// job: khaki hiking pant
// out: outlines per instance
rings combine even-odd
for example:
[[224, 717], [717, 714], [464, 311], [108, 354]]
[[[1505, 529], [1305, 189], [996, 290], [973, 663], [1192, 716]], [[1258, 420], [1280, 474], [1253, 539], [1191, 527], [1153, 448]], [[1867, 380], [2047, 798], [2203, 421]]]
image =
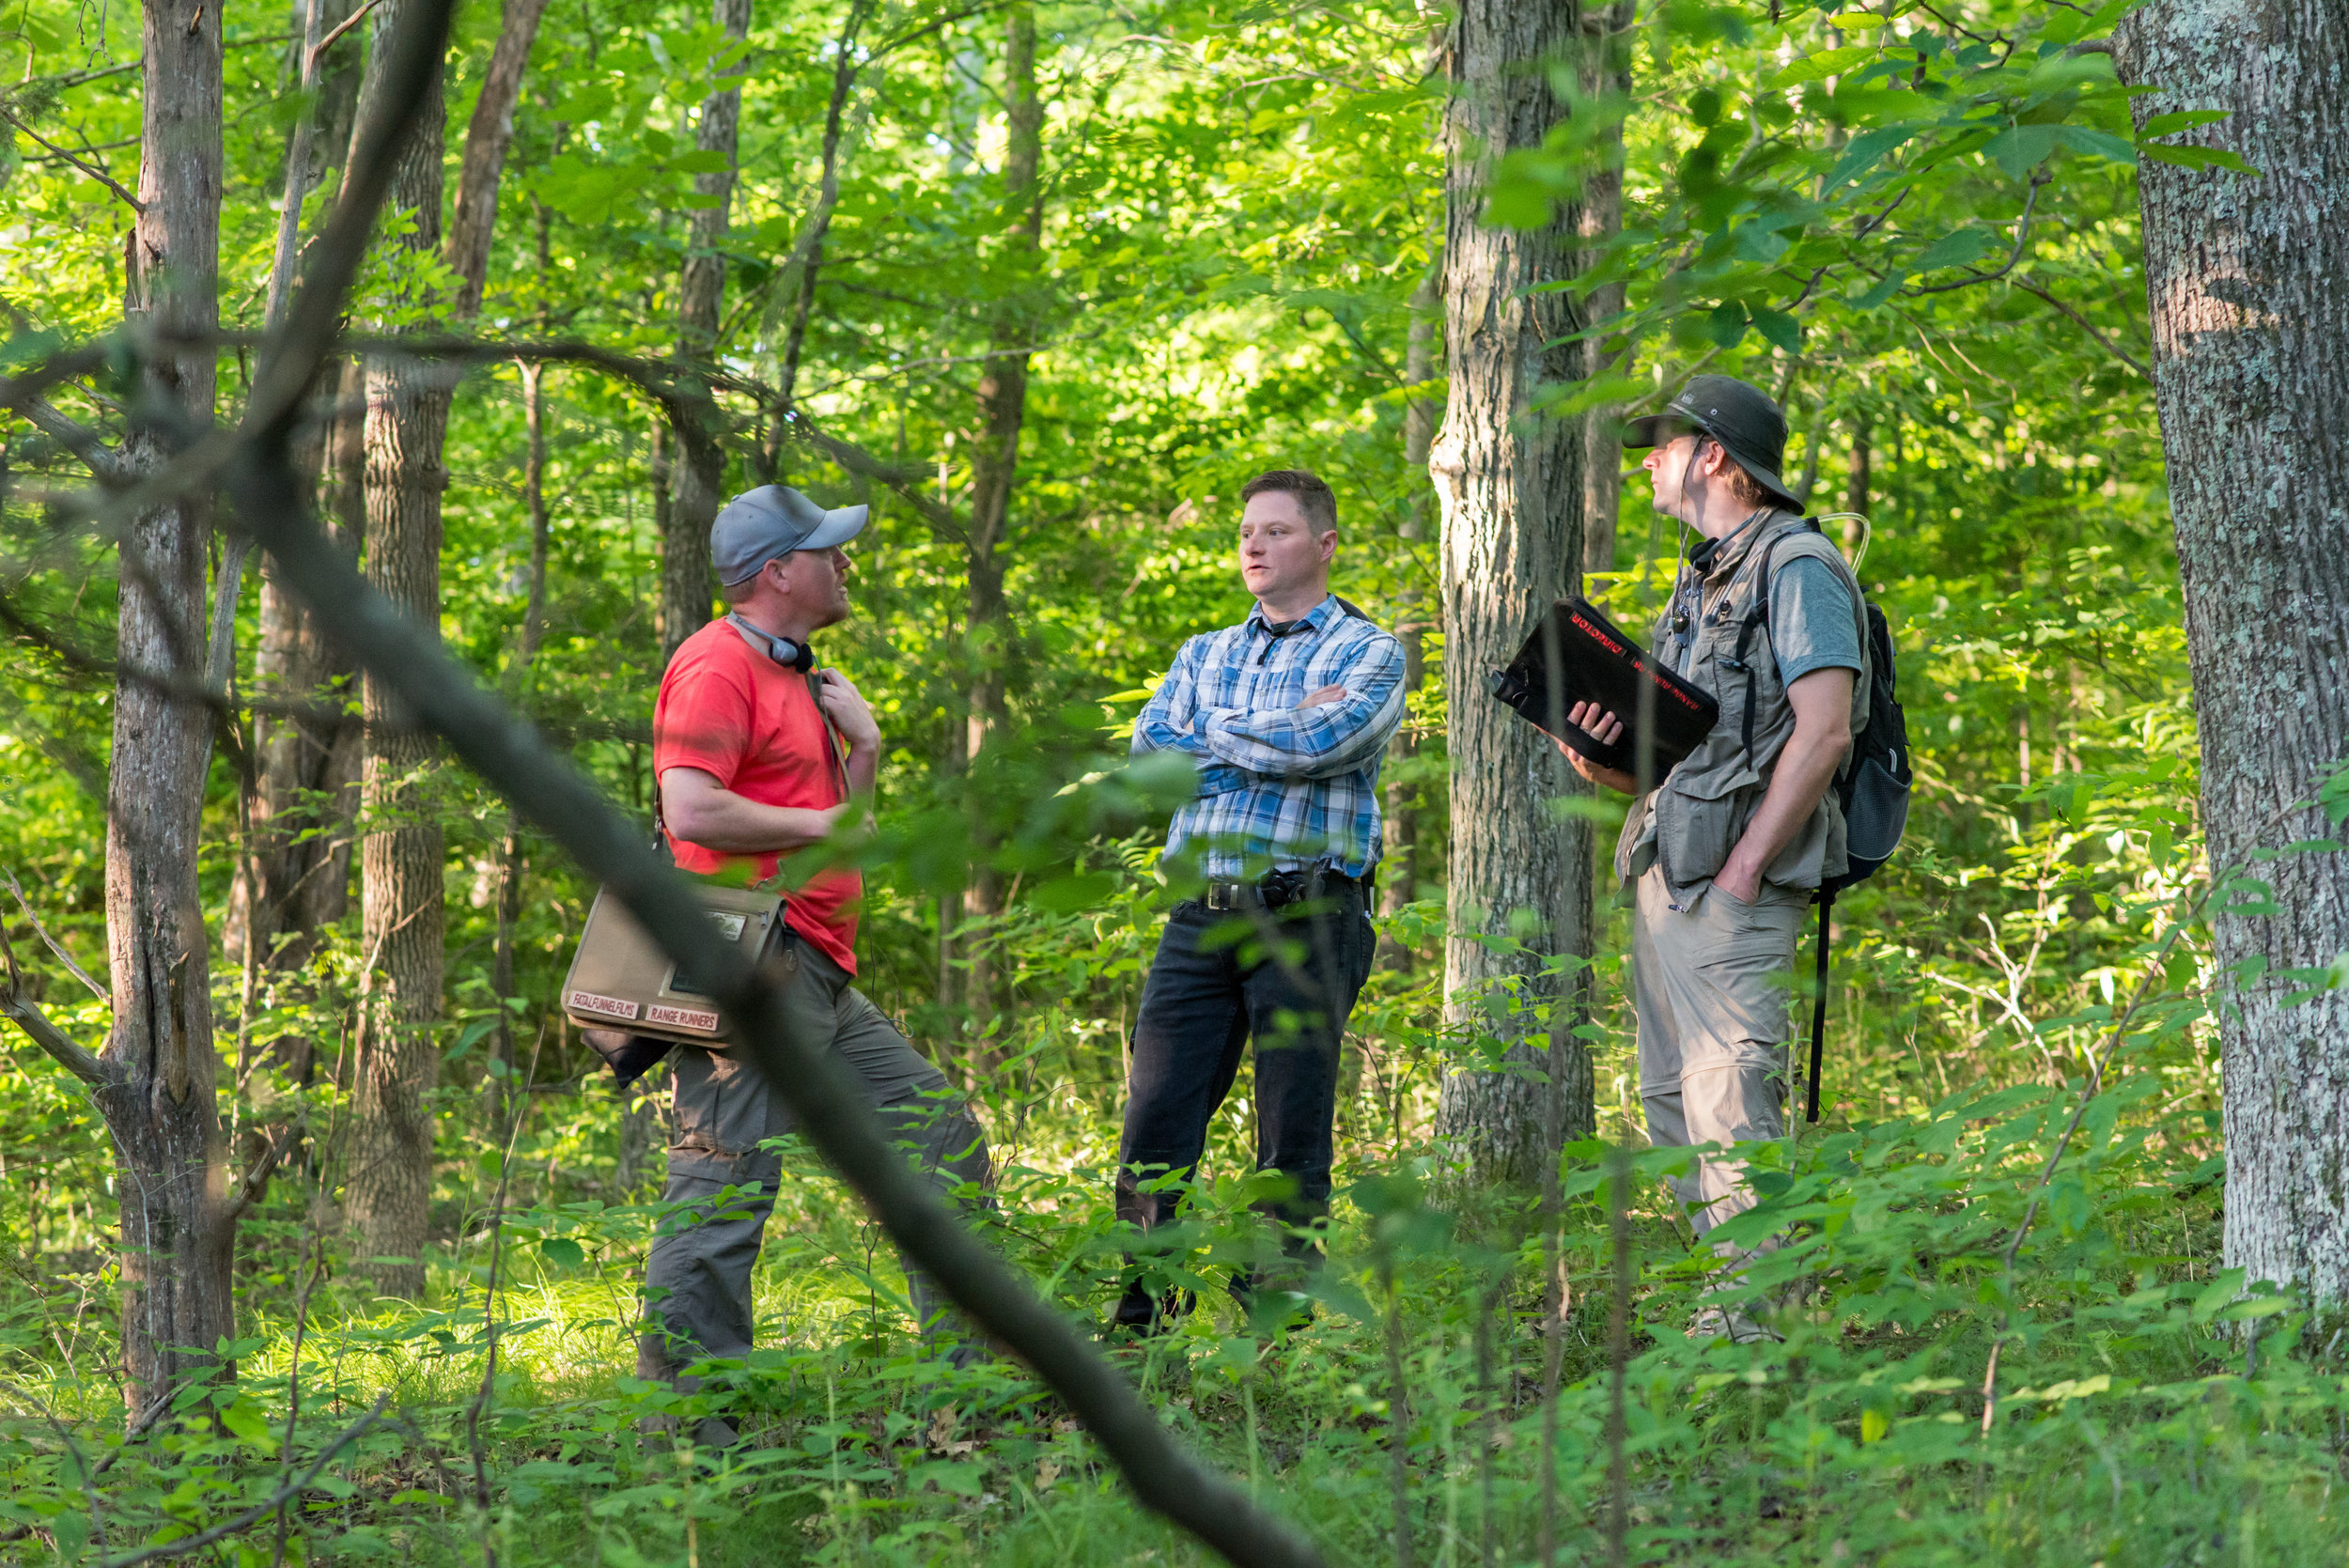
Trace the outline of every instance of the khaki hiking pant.
[[[752, 1277], [782, 1171], [781, 1153], [758, 1145], [796, 1130], [792, 1115], [753, 1063], [738, 1053], [681, 1045], [674, 1054], [674, 1109], [664, 1202], [670, 1208], [651, 1247], [646, 1276], [646, 1331], [639, 1338], [638, 1376], [691, 1387], [677, 1373], [698, 1358], [745, 1358], [754, 1344]], [[851, 1069], [884, 1131], [941, 1190], [984, 1187], [990, 1158], [980, 1127], [941, 1073], [851, 982], [847, 970], [794, 935], [786, 940], [786, 1006]], [[916, 1268], [907, 1267], [913, 1310], [926, 1339], [955, 1337], [945, 1298]], [[966, 1205], [984, 1203], [964, 1192]]]
[[[1764, 1141], [1783, 1137], [1792, 963], [1811, 893], [1765, 885], [1750, 906], [1708, 886], [1685, 907], [1674, 908], [1660, 870], [1652, 867], [1637, 880], [1632, 950], [1641, 1098], [1651, 1142], [1660, 1147]], [[1675, 1189], [1699, 1236], [1759, 1201], [1743, 1184], [1744, 1163], [1704, 1157], [1689, 1176], [1675, 1178]]]

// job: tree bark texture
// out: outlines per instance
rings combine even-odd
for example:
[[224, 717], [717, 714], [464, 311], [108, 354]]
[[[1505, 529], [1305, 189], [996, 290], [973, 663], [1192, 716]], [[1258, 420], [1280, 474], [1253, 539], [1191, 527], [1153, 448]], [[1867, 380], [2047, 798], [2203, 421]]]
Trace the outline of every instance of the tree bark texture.
[[[233, 884], [224, 945], [230, 958], [272, 973], [298, 971], [308, 960], [316, 930], [341, 918], [348, 906], [350, 825], [356, 814], [360, 732], [356, 723], [258, 713], [253, 727], [257, 766], [249, 782], [247, 853]], [[303, 8], [303, 84], [313, 102], [290, 135], [284, 205], [268, 293], [267, 324], [273, 331], [283, 322], [300, 269], [299, 219], [306, 194], [319, 185], [350, 139], [358, 80], [348, 63], [357, 45], [340, 41], [314, 63], [310, 57], [326, 32], [349, 14], [345, 0], [309, 0]], [[330, 638], [282, 584], [273, 563], [263, 557], [254, 679], [258, 690], [283, 701], [329, 703], [352, 674]], [[305, 423], [297, 440], [296, 471], [307, 482], [336, 447], [335, 432], [348, 431], [355, 447], [363, 418], [364, 373], [331, 359], [319, 375], [323, 418]], [[328, 535], [355, 555], [362, 508], [356, 487], [349, 500], [329, 489]], [[307, 1043], [295, 1040], [281, 1054], [306, 1067]]]
[[857, 35], [873, 8], [874, 0], [853, 0], [836, 40], [832, 79], [821, 141], [820, 172], [817, 197], [801, 226], [789, 267], [792, 305], [784, 346], [779, 357], [776, 415], [770, 428], [766, 464], [770, 475], [779, 465], [785, 421], [795, 405], [798, 380], [831, 222], [839, 198], [842, 147], [849, 96], [865, 63], [856, 44]]
[[[113, 1022], [96, 1097], [118, 1153], [124, 1361], [132, 1422], [189, 1377], [215, 1367], [210, 1347], [235, 1334], [231, 1278], [235, 1218], [226, 1200], [208, 955], [197, 877], [199, 820], [211, 726], [205, 706], [130, 678], [117, 683], [108, 788], [107, 915]], [[132, 321], [198, 334], [216, 329], [223, 87], [220, 20], [197, 0], [149, 0], [143, 8], [144, 99], [138, 213], [128, 256], [126, 311]], [[209, 510], [198, 495], [139, 514], [120, 549], [118, 657], [125, 664], [198, 678], [204, 669]], [[214, 353], [205, 348], [152, 363], [145, 395], [199, 427], [212, 421], [215, 398]], [[153, 471], [170, 460], [169, 438], [154, 425], [133, 422], [122, 454], [132, 472]]]
[[[1382, 815], [1381, 914], [1394, 916], [1414, 897], [1421, 876], [1417, 784], [1406, 764], [1417, 753], [1417, 739], [1408, 721], [1390, 745]], [[1442, 373], [1439, 353], [1440, 279], [1433, 268], [1411, 296], [1411, 315], [1407, 331], [1405, 381], [1411, 390], [1404, 406], [1403, 431], [1407, 474], [1423, 474], [1432, 446], [1438, 410], [1429, 384]], [[1394, 629], [1406, 655], [1404, 684], [1408, 693], [1417, 693], [1424, 680], [1424, 620], [1420, 590], [1411, 588], [1403, 597], [1404, 622]], [[1409, 542], [1423, 538], [1430, 497], [1423, 485], [1414, 485], [1400, 531]], [[1381, 934], [1377, 950], [1380, 964], [1391, 970], [1408, 973], [1416, 960], [1410, 950], [1391, 934]]]
[[[1038, 189], [1043, 109], [1036, 86], [1034, 14], [1032, 5], [1014, 5], [1007, 19], [1004, 78], [1006, 137], [1002, 179], [1006, 242], [997, 269], [1003, 281], [990, 328], [990, 349], [977, 389], [978, 438], [972, 459], [972, 505], [967, 551], [967, 638], [972, 672], [967, 753], [974, 768], [983, 768], [986, 742], [1001, 731], [1006, 717], [1007, 667], [1015, 655], [1005, 591], [1005, 543], [1023, 428], [1031, 347], [1037, 316], [1033, 291], [1042, 217]], [[975, 1025], [983, 1031], [999, 988], [990, 937], [971, 943], [969, 995]], [[1003, 912], [1004, 890], [1000, 871], [984, 859], [973, 867], [966, 901], [968, 916], [987, 921]], [[982, 832], [979, 846], [988, 847], [991, 835]]]
[[512, 139], [513, 120], [523, 73], [548, 0], [505, 0], [500, 28], [468, 128], [447, 243], [447, 257], [459, 281], [453, 312], [458, 319], [470, 320], [478, 313], [483, 293], [503, 167]]
[[[528, 693], [535, 660], [542, 640], [550, 546], [550, 518], [545, 497], [547, 453], [543, 364], [525, 360], [519, 366], [522, 385], [526, 439], [523, 493], [531, 532], [524, 614], [517, 648], [503, 683], [511, 701]], [[494, 1042], [497, 1058], [510, 1073], [518, 1062], [512, 1012], [503, 1010], [505, 999], [515, 996], [516, 945], [526, 864], [521, 836], [522, 824], [519, 815], [510, 811], [497, 851], [497, 911], [492, 967], [492, 991], [502, 1006]]]
[[[2144, 159], [2139, 175], [2155, 390], [2166, 452], [2201, 748], [2201, 801], [2210, 865], [2222, 876], [2259, 850], [2332, 835], [2322, 812], [2298, 809], [2349, 746], [2349, 14], [2337, 0], [2156, 0], [2122, 24], [2115, 59], [2123, 82], [2156, 89], [2131, 101], [2139, 122], [2171, 110], [2226, 110], [2229, 117], [2189, 132], [2189, 140], [2234, 151], [2259, 174], [2199, 171]], [[2219, 972], [2263, 958], [2264, 975], [2229, 985], [2221, 1017], [2228, 1162], [2224, 1251], [2251, 1280], [2295, 1281], [2337, 1313], [2349, 1294], [2349, 993], [2327, 989], [2295, 1006], [2286, 998], [2308, 987], [2292, 971], [2327, 966], [2349, 945], [2349, 882], [2341, 851], [2264, 860], [2247, 868], [2272, 887], [2271, 914], [2213, 916]]]
[[[1566, 291], [1528, 292], [1573, 275], [1579, 219], [1568, 209], [1536, 232], [1488, 227], [1478, 221], [1484, 185], [1498, 159], [1514, 148], [1537, 147], [1562, 115], [1540, 62], [1571, 58], [1579, 42], [1572, 0], [1468, 0], [1457, 12], [1448, 49], [1451, 92], [1443, 116], [1447, 207], [1444, 277], [1449, 387], [1445, 418], [1429, 462], [1442, 511], [1442, 572], [1452, 772], [1447, 1023], [1502, 1043], [1507, 1064], [1552, 1075], [1563, 1099], [1553, 1110], [1550, 1088], [1517, 1073], [1459, 1069], [1443, 1081], [1436, 1129], [1476, 1181], [1534, 1186], [1560, 1136], [1592, 1125], [1591, 1069], [1587, 1048], [1568, 1032], [1584, 1009], [1584, 982], [1539, 978], [1546, 957], [1590, 953], [1592, 859], [1588, 826], [1553, 818], [1551, 801], [1586, 789], [1549, 740], [1487, 695], [1487, 672], [1504, 666], [1553, 601], [1579, 583], [1584, 452], [1581, 423], [1537, 418], [1531, 410], [1537, 390], [1579, 374], [1579, 351], [1554, 345], [1579, 326]], [[1497, 952], [1475, 939], [1479, 934], [1518, 937], [1524, 955]], [[1549, 1002], [1556, 1019], [1548, 1040], [1528, 1007]]]
[[[1625, 455], [1613, 409], [1592, 410], [1583, 420], [1585, 450], [1582, 480], [1584, 521], [1582, 570], [1595, 573], [1613, 571]], [[1594, 97], [1610, 92], [1627, 96], [1631, 86], [1631, 30], [1636, 15], [1636, 0], [1616, 0], [1613, 5], [1583, 12], [1579, 76], [1583, 93]], [[1624, 147], [1619, 121], [1599, 141], [1583, 193], [1579, 228], [1585, 246], [1585, 265], [1596, 262], [1595, 251], [1622, 229]], [[1584, 318], [1596, 322], [1620, 313], [1626, 304], [1626, 284], [1616, 281], [1592, 289], [1581, 307]], [[1603, 367], [1602, 343], [1593, 340], [1582, 348], [1590, 372]], [[1630, 354], [1626, 349], [1617, 368], [1628, 370]]]
[[[706, 387], [690, 381], [672, 410], [676, 445], [672, 473], [674, 490], [664, 531], [661, 621], [664, 660], [711, 616], [713, 579], [708, 534], [723, 498], [724, 454], [718, 427], [721, 412]], [[736, 177], [742, 65], [739, 60], [725, 67], [718, 87], [703, 101], [696, 148], [723, 156], [724, 167], [695, 176], [695, 190], [708, 205], [694, 209], [689, 222], [688, 248], [679, 284], [678, 355], [689, 362], [706, 362], [716, 355], [727, 264], [722, 247], [728, 231], [730, 198]], [[752, 0], [713, 0], [712, 18], [731, 41], [747, 38]]]
[[1858, 516], [1845, 518], [1842, 529], [1843, 547], [1846, 557], [1856, 559], [1865, 536], [1865, 527], [1859, 519], [1868, 518], [1873, 479], [1872, 467], [1873, 452], [1871, 431], [1863, 417], [1854, 415], [1849, 458], [1842, 510]]
[[[422, 1293], [434, 1140], [428, 1094], [438, 1073], [437, 1027], [443, 1013], [444, 836], [428, 782], [437, 749], [378, 677], [364, 682], [363, 801], [366, 831], [361, 842], [363, 976], [347, 1198], [365, 1265], [384, 1294], [414, 1300]], [[439, 367], [390, 354], [367, 361], [364, 483], [366, 580], [421, 626], [438, 633], [444, 440], [450, 392]], [[390, 199], [395, 213], [413, 216], [412, 227], [396, 242], [418, 259], [441, 251], [444, 101], [436, 74], [399, 156]], [[375, 12], [373, 47], [363, 100], [377, 91], [389, 40], [406, 6], [385, 3]]]

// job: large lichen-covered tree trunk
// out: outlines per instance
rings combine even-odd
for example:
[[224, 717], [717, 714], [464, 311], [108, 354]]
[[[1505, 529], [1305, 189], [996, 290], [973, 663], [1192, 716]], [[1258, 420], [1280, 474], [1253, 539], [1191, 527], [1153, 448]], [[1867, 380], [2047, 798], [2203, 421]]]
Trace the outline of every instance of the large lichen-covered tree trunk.
[[[2123, 79], [2155, 89], [2132, 101], [2139, 123], [2176, 110], [2224, 110], [2229, 116], [2186, 138], [2238, 153], [2256, 176], [2142, 160], [2139, 172], [2155, 378], [2174, 517], [2202, 759], [2202, 807], [2211, 864], [2221, 871], [2262, 850], [2329, 834], [2321, 812], [2295, 809], [2349, 747], [2349, 14], [2337, 0], [2158, 0], [2129, 19], [2116, 41]], [[2220, 970], [2242, 976], [2227, 986], [2222, 1021], [2228, 1149], [2225, 1259], [2255, 1279], [2294, 1280], [2337, 1310], [2349, 1295], [2349, 995], [2335, 989], [2294, 1005], [2307, 986], [2289, 971], [2329, 965], [2349, 944], [2349, 867], [2340, 851], [2258, 862], [2249, 871], [2273, 886], [2272, 913], [2214, 918]], [[2263, 959], [2256, 977], [2233, 968]]]
[[[1552, 1138], [1591, 1125], [1591, 1072], [1587, 1048], [1567, 1032], [1581, 1005], [1579, 986], [1537, 979], [1545, 956], [1589, 954], [1592, 858], [1587, 825], [1558, 819], [1551, 802], [1585, 788], [1549, 741], [1487, 694], [1488, 672], [1505, 665], [1554, 599], [1579, 582], [1583, 458], [1580, 423], [1540, 418], [1531, 411], [1535, 392], [1577, 374], [1579, 352], [1557, 344], [1575, 325], [1565, 292], [1530, 290], [1572, 275], [1579, 220], [1570, 210], [1538, 231], [1488, 227], [1479, 223], [1483, 186], [1501, 155], [1535, 146], [1563, 116], [1540, 62], [1574, 57], [1578, 9], [1571, 0], [1466, 0], [1455, 22], [1449, 53], [1452, 94], [1445, 111], [1447, 222], [1444, 281], [1450, 394], [1429, 466], [1442, 506], [1442, 576], [1452, 774], [1447, 1022], [1502, 1041], [1506, 1066], [1557, 1074], [1561, 1126], [1552, 1126], [1551, 1088], [1519, 1072], [1463, 1068], [1443, 1082], [1437, 1134], [1468, 1159], [1473, 1179], [1532, 1185], [1553, 1152]], [[1557, 1003], [1548, 1036], [1509, 997]], [[1524, 955], [1496, 951], [1481, 935], [1519, 937]]]
[[[428, 1094], [438, 1070], [437, 1027], [443, 1012], [444, 838], [428, 780], [436, 747], [381, 681], [371, 676], [362, 686], [366, 738], [362, 784], [366, 832], [361, 846], [364, 974], [353, 1086], [354, 1114], [346, 1190], [364, 1261], [383, 1294], [414, 1299], [423, 1288], [434, 1136]], [[437, 630], [448, 385], [438, 366], [393, 355], [374, 355], [367, 360], [365, 439], [366, 573], [371, 584], [424, 627]], [[391, 206], [412, 224], [397, 241], [410, 263], [437, 255], [441, 247], [444, 96], [436, 71], [396, 165]], [[364, 124], [384, 70], [386, 48], [407, 7], [380, 6], [361, 116]]]
[[[234, 1219], [225, 1201], [208, 956], [197, 877], [198, 829], [211, 724], [206, 706], [131, 670], [195, 681], [204, 668], [209, 510], [197, 495], [142, 512], [121, 549], [117, 680], [108, 791], [107, 916], [113, 1020], [97, 1096], [121, 1162], [116, 1184], [122, 1231], [122, 1337], [132, 1421], [212, 1363], [211, 1347], [235, 1336], [231, 1280]], [[139, 213], [129, 253], [128, 316], [153, 328], [205, 333], [217, 327], [218, 224], [222, 174], [222, 46], [218, 14], [196, 0], [148, 0], [143, 10], [144, 101]], [[209, 346], [156, 361], [145, 395], [197, 427], [213, 417], [215, 360]], [[169, 437], [153, 424], [132, 423], [122, 456], [132, 472], [156, 470], [170, 460]]]

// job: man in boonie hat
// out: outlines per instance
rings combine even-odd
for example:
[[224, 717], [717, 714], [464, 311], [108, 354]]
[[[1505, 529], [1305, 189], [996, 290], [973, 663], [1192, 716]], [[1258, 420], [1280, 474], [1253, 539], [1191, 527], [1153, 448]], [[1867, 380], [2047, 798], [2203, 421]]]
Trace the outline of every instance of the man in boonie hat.
[[[656, 708], [654, 762], [663, 833], [681, 870], [769, 881], [790, 853], [825, 840], [844, 818], [865, 811], [880, 753], [880, 732], [870, 708], [846, 675], [815, 666], [810, 636], [849, 616], [848, 545], [867, 522], [863, 505], [827, 509], [792, 489], [769, 485], [733, 498], [711, 529], [712, 558], [729, 612], [686, 638], [667, 666]], [[647, 1330], [639, 1341], [639, 1375], [663, 1381], [702, 1358], [742, 1358], [753, 1349], [752, 1272], [781, 1173], [781, 1155], [760, 1145], [795, 1130], [792, 1117], [754, 1063], [724, 1050], [681, 1044], [675, 1052], [673, 1126], [664, 1198], [686, 1226], [656, 1237], [646, 1267]], [[786, 901], [786, 1001], [808, 1037], [826, 1040], [859, 1079], [868, 1105], [934, 1182], [975, 1203], [989, 1167], [982, 1131], [943, 1076], [853, 984], [861, 876], [834, 869], [807, 879]], [[954, 1339], [940, 1292], [909, 1265], [912, 1301], [925, 1338]], [[716, 1416], [702, 1422], [700, 1441], [732, 1442], [732, 1424]]]
[[[1720, 701], [1719, 719], [1703, 743], [1643, 795], [1636, 779], [1560, 748], [1585, 779], [1637, 796], [1614, 855], [1618, 877], [1637, 890], [1632, 941], [1641, 1097], [1652, 1142], [1681, 1146], [1782, 1138], [1789, 995], [1798, 924], [1821, 881], [1846, 870], [1846, 829], [1831, 785], [1867, 716], [1867, 630], [1860, 585], [1841, 554], [1801, 514], [1801, 504], [1781, 476], [1788, 427], [1779, 406], [1757, 387], [1724, 375], [1695, 376], [1662, 412], [1631, 421], [1624, 445], [1644, 449], [1657, 509], [1703, 537], [1687, 554], [1650, 644], [1662, 662]], [[1699, 1235], [1756, 1203], [1737, 1161], [1708, 1157], [1676, 1185]], [[1699, 1315], [1696, 1331], [1742, 1339], [1768, 1332], [1744, 1312], [1713, 1308]], [[1620, 718], [1578, 705], [1568, 719], [1609, 742], [1623, 735]]]

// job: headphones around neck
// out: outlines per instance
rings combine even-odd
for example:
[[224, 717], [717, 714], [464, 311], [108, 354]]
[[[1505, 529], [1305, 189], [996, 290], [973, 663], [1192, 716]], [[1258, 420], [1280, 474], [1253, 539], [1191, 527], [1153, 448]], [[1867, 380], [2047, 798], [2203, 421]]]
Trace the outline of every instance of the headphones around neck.
[[811, 649], [787, 638], [771, 635], [749, 622], [739, 613], [729, 613], [726, 618], [752, 647], [766, 654], [777, 663], [802, 674], [813, 670], [814, 662]]

